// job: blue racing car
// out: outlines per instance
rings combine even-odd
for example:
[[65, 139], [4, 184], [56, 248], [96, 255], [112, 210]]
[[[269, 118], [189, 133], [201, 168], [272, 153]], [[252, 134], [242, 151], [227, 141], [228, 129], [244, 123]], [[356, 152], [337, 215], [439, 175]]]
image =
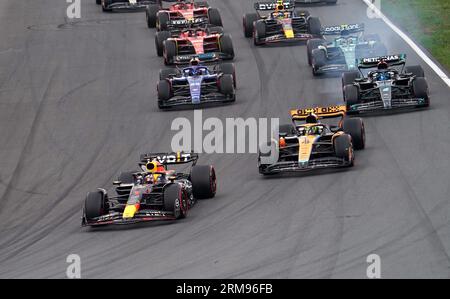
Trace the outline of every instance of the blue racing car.
[[339, 25], [326, 27], [322, 29], [324, 36], [336, 36], [331, 42], [325, 39], [312, 39], [307, 42], [307, 52], [309, 65], [311, 65], [314, 76], [318, 76], [327, 73], [341, 73], [346, 71], [357, 70], [357, 66], [356, 61], [365, 57], [382, 56], [387, 55], [387, 51], [386, 47], [381, 41], [378, 35], [372, 34], [364, 35], [364, 24], [347, 24], [343, 25]]
[[158, 107], [161, 109], [184, 106], [196, 106], [209, 103], [221, 103], [234, 102], [236, 99], [236, 82], [235, 67], [233, 63], [222, 63], [212, 67], [207, 67], [199, 64], [199, 58], [194, 58], [191, 62], [190, 66], [183, 68], [174, 68], [164, 69], [160, 71], [160, 80], [157, 87], [158, 95]]

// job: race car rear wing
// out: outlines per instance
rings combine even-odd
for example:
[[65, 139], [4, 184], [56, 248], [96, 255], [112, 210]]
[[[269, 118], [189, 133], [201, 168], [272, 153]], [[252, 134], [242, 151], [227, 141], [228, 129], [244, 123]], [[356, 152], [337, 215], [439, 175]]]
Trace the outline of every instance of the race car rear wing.
[[378, 63], [382, 61], [383, 60], [390, 66], [394, 66], [405, 65], [406, 63], [406, 54], [399, 54], [395, 55], [391, 55], [375, 57], [358, 59], [356, 61], [359, 69], [368, 69], [377, 67]]
[[140, 157], [141, 163], [146, 163], [152, 161], [156, 161], [164, 165], [169, 165], [184, 164], [191, 163], [196, 164], [199, 158], [199, 154], [192, 152], [173, 152], [169, 153], [154, 153], [142, 154]]
[[322, 29], [322, 34], [325, 35], [347, 35], [362, 32], [364, 32], [365, 28], [364, 22], [359, 24], [346, 24], [330, 26], [327, 26]]
[[321, 107], [298, 109], [291, 110], [291, 116], [293, 121], [301, 121], [306, 120], [306, 118], [312, 114], [314, 114], [320, 119], [343, 117], [346, 115], [347, 109], [345, 105], [337, 105], [339, 106]]
[[280, 1], [260, 2], [256, 2], [254, 5], [255, 10], [260, 11], [274, 11], [276, 10], [278, 5], [284, 5], [284, 10], [291, 10], [295, 8], [295, 1], [285, 0], [284, 1]]

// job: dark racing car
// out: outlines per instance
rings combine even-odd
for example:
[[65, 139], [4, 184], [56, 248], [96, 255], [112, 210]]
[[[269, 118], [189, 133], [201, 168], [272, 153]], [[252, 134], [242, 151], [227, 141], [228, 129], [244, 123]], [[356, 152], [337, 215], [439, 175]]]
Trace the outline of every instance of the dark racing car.
[[312, 39], [307, 41], [307, 48], [308, 62], [312, 67], [313, 74], [316, 76], [329, 73], [341, 73], [345, 71], [357, 70], [357, 62], [360, 58], [387, 55], [387, 48], [381, 41], [380, 37], [375, 34], [364, 34], [364, 24], [345, 24], [343, 25], [328, 26], [323, 29], [323, 36], [334, 36], [333, 40], [321, 39]]
[[[317, 38], [321, 37], [321, 23], [318, 18], [310, 16], [309, 11], [294, 10], [295, 6], [294, 2], [288, 1], [279, 1], [275, 2], [261, 2], [255, 3], [256, 13], [249, 13], [244, 15], [243, 20], [244, 35], [247, 37], [253, 37], [255, 46], [284, 42], [293, 42], [306, 41], [313, 38]], [[267, 15], [261, 12], [269, 12]]]
[[[88, 193], [84, 203], [82, 217], [82, 226], [100, 226], [112, 224], [129, 224], [161, 220], [174, 220], [185, 218], [198, 199], [213, 198], [216, 193], [216, 175], [213, 166], [207, 165], [196, 165], [199, 155], [192, 153], [177, 152], [177, 153], [146, 154], [141, 156], [140, 170], [121, 173], [118, 180], [114, 182], [116, 196], [110, 196], [106, 190], [102, 189]], [[166, 169], [168, 165], [184, 164], [193, 163], [189, 174]]]
[[[364, 58], [358, 61], [359, 71], [355, 71], [343, 73], [342, 78], [342, 82], [344, 98], [349, 113], [377, 112], [405, 108], [419, 108], [428, 107], [430, 103], [428, 84], [426, 80], [424, 71], [421, 66], [405, 66], [406, 62], [406, 54], [399, 55], [389, 55], [380, 57]], [[370, 70], [365, 76], [363, 70]]]
[[101, 5], [104, 12], [119, 11], [123, 11], [130, 10], [128, 11], [145, 10], [149, 5], [160, 6], [161, 4], [161, 0], [96, 0], [96, 4]]
[[160, 71], [160, 80], [157, 87], [158, 95], [158, 108], [163, 109], [185, 106], [194, 107], [204, 104], [217, 103], [228, 103], [235, 102], [236, 98], [236, 75], [234, 63], [222, 63], [212, 67], [202, 66], [197, 58], [193, 58], [189, 67], [164, 69]]

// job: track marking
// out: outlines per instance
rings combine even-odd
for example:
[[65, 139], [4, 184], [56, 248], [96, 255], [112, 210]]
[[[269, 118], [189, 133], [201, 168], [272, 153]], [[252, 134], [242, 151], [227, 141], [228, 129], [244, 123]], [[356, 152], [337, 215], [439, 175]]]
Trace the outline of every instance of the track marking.
[[442, 69], [429, 57], [422, 50], [413, 40], [402, 31], [388, 18], [369, 0], [363, 0], [369, 7], [378, 16], [396, 33], [417, 53], [424, 62], [428, 64], [439, 77], [450, 87], [450, 79]]

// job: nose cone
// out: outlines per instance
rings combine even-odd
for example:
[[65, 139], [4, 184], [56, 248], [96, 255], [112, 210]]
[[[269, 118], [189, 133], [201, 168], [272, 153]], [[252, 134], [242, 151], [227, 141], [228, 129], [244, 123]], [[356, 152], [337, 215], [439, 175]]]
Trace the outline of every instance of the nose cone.
[[136, 205], [127, 205], [124, 211], [123, 215], [123, 219], [132, 219], [139, 210], [140, 206], [139, 204], [134, 204]]

